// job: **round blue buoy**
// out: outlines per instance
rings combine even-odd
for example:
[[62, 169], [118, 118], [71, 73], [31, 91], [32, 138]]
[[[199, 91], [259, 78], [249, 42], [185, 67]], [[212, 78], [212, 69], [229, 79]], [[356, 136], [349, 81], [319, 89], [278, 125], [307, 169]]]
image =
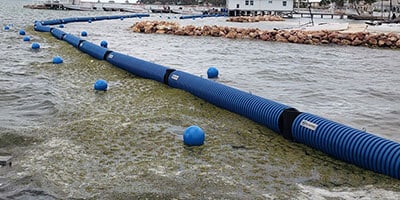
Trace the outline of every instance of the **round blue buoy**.
[[120, 17], [120, 20], [124, 20], [124, 17]]
[[6, 25], [6, 26], [3, 27], [3, 30], [7, 31], [8, 29], [9, 31], [10, 27]]
[[192, 125], [185, 130], [183, 134], [183, 140], [185, 145], [192, 146], [200, 146], [204, 144], [205, 136], [205, 134], [203, 130], [199, 127], [195, 125]]
[[20, 30], [19, 31], [19, 35], [25, 35], [26, 34], [24, 30], [22, 29]]
[[108, 46], [108, 45], [107, 41], [103, 40], [103, 42], [102, 40], [100, 44], [101, 46], [102, 47], [107, 48]]
[[59, 27], [60, 28], [64, 28], [65, 27], [64, 24], [60, 24]]
[[86, 31], [82, 31], [81, 34], [81, 36], [86, 37], [87, 36], [87, 32]]
[[107, 82], [104, 80], [100, 79], [96, 81], [94, 85], [94, 89], [97, 90], [102, 91], [106, 91], [108, 86]]
[[217, 68], [214, 67], [210, 67], [207, 71], [208, 78], [217, 78], [219, 73]]
[[23, 41], [30, 41], [30, 37], [28, 36], [24, 36], [23, 39]]
[[88, 23], [92, 23], [92, 20], [90, 19], [89, 18]]
[[40, 44], [35, 42], [33, 44], [32, 42], [31, 48], [34, 49], [39, 49], [40, 48]]
[[59, 56], [55, 56], [53, 59], [53, 64], [59, 64], [63, 63], [63, 59]]

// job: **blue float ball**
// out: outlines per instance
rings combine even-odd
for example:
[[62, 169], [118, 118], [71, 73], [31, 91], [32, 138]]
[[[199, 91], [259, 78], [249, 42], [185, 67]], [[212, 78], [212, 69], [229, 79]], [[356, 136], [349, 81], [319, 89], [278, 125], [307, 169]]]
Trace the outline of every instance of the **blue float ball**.
[[63, 63], [63, 59], [59, 56], [55, 56], [53, 59], [53, 64], [59, 64]]
[[60, 28], [64, 28], [65, 27], [64, 24], [60, 24], [59, 27]]
[[30, 37], [28, 36], [24, 36], [23, 39], [23, 41], [30, 41]]
[[217, 78], [219, 73], [217, 68], [213, 67], [211, 67], [207, 70], [207, 74], [208, 78]]
[[107, 41], [103, 40], [103, 42], [102, 40], [100, 44], [101, 46], [102, 47], [107, 48], [108, 46], [108, 45]]
[[39, 49], [40, 48], [40, 44], [35, 42], [33, 44], [32, 42], [31, 48], [34, 49]]
[[96, 81], [94, 85], [94, 89], [97, 90], [102, 91], [106, 91], [108, 86], [107, 82], [104, 80], [100, 79]]
[[19, 31], [19, 35], [25, 35], [26, 34], [24, 30], [22, 29], [20, 30]]
[[81, 34], [81, 36], [86, 37], [87, 36], [87, 32], [86, 31], [82, 31]]
[[183, 140], [185, 145], [192, 146], [200, 146], [204, 144], [205, 137], [205, 133], [204, 132], [200, 127], [193, 125], [192, 125], [185, 130], [183, 134]]
[[121, 17], [120, 20], [124, 20], [124, 17]]
[[3, 29], [4, 30], [6, 31], [10, 29], [10, 27], [8, 26], [4, 26]]
[[88, 23], [92, 23], [92, 20], [90, 19], [89, 18]]

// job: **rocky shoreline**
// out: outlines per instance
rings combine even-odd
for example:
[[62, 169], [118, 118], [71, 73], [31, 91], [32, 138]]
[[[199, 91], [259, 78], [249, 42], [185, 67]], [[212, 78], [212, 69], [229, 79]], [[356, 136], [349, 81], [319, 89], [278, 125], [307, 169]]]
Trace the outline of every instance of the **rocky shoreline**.
[[131, 28], [134, 32], [141, 33], [148, 33], [169, 34], [187, 36], [204, 36], [223, 37], [233, 39], [257, 39], [265, 41], [271, 41], [318, 45], [321, 44], [334, 44], [341, 45], [362, 46], [376, 48], [385, 48], [400, 49], [400, 34], [392, 33], [385, 33], [357, 32], [348, 32], [320, 30], [318, 31], [290, 30], [261, 30], [257, 28], [241, 28], [224, 26], [208, 25], [201, 27], [197, 27], [192, 25], [182, 26], [175, 22], [161, 21], [141, 21], [134, 24]]

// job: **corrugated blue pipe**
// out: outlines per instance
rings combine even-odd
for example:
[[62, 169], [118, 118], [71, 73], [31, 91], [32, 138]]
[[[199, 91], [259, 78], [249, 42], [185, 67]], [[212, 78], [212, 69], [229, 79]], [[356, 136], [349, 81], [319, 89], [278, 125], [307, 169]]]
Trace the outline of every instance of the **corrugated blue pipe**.
[[37, 22], [36, 24], [35, 22], [34, 29], [35, 31], [44, 32], [50, 32], [52, 28], [48, 26], [43, 26], [41, 23]]
[[108, 20], [108, 17], [110, 16], [95, 16], [97, 17], [93, 17], [93, 20], [97, 21], [102, 20]]
[[67, 41], [66, 42], [79, 49], [79, 46], [82, 41], [85, 41], [80, 38], [72, 34], [66, 34], [63, 38], [63, 40]]
[[62, 22], [62, 20], [60, 19], [55, 19], [51, 20], [41, 21], [39, 22], [44, 26], [48, 25], [52, 25], [61, 24]]
[[168, 81], [168, 85], [172, 87], [182, 89], [191, 93], [213, 104], [244, 116], [266, 126], [277, 133], [281, 133], [279, 126], [279, 118], [284, 110], [291, 107], [272, 101], [228, 86], [184, 72], [180, 71], [173, 71], [169, 76]]
[[52, 28], [54, 29], [50, 29], [52, 30], [50, 31], [53, 36], [60, 40], [63, 40], [63, 37], [68, 33], [66, 33], [63, 31], [59, 29], [55, 28]]
[[84, 52], [90, 55], [95, 58], [100, 60], [104, 60], [105, 59], [105, 55], [110, 51], [108, 49], [95, 44], [87, 41], [82, 41], [79, 46], [79, 49]]
[[76, 18], [75, 22], [88, 22], [89, 20], [93, 20], [93, 17], [78, 17], [80, 18]]
[[159, 82], [164, 83], [164, 76], [169, 68], [153, 63], [139, 59], [123, 54], [116, 52], [111, 52], [106, 58], [107, 61], [115, 66], [116, 66], [127, 71], [139, 76], [150, 79], [155, 80]]
[[61, 23], [65, 24], [69, 23], [76, 22], [77, 18], [75, 17], [71, 18], [65, 18], [61, 19]]
[[293, 137], [294, 141], [305, 144], [344, 161], [354, 164], [373, 171], [391, 176], [400, 179], [400, 144], [377, 136], [372, 134], [349, 127], [308, 113], [301, 113], [294, 121], [292, 128]]

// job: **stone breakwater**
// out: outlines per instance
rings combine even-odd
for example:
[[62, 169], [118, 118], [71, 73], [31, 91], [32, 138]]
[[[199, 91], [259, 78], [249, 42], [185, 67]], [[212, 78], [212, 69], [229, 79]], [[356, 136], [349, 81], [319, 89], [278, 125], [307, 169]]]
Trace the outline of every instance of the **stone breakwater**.
[[261, 30], [257, 28], [243, 28], [220, 26], [213, 25], [211, 26], [206, 25], [202, 27], [197, 27], [192, 25], [182, 26], [175, 22], [159, 21], [143, 21], [135, 23], [131, 28], [134, 32], [143, 33], [147, 33], [170, 34], [186, 36], [204, 36], [223, 37], [233, 39], [257, 39], [265, 41], [270, 41], [285, 42], [303, 44], [314, 44], [312, 45], [327, 44], [347, 45], [356, 46], [363, 46], [377, 48], [391, 48], [396, 49], [400, 48], [400, 34], [390, 33], [382, 33], [358, 32], [352, 33], [336, 31], [328, 31], [324, 30], [316, 31], [290, 30]]
[[246, 22], [250, 23], [264, 21], [284, 21], [284, 19], [283, 18], [279, 16], [268, 15], [265, 15], [261, 16], [254, 16], [256, 17], [245, 16], [231, 17], [226, 20], [226, 21], [231, 22]]

